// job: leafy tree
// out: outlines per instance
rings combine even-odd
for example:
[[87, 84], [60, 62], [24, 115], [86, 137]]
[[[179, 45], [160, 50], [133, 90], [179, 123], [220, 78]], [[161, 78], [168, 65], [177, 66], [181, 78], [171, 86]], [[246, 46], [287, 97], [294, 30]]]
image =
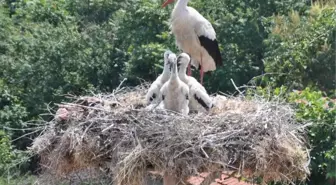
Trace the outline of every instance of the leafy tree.
[[12, 94], [11, 89], [9, 89], [0, 79], [0, 129], [8, 130], [7, 131], [7, 133], [14, 138], [21, 136], [21, 135], [25, 133], [20, 129], [27, 127], [25, 126], [27, 125], [23, 124], [23, 120], [27, 118], [27, 113], [25, 107], [23, 107], [22, 103], [18, 98], [18, 97]]
[[335, 44], [336, 22], [335, 24], [336, 15], [335, 8], [329, 7], [322, 7], [318, 5], [314, 5], [309, 11], [308, 15], [300, 16], [296, 11], [290, 12], [288, 16], [277, 16], [272, 19], [275, 25], [271, 28], [272, 32], [267, 40], [265, 40], [266, 50], [264, 59], [266, 68], [265, 71], [269, 73], [275, 73], [279, 75], [266, 79], [273, 83], [273, 86], [286, 85], [292, 88], [301, 89], [308, 86], [315, 87], [324, 91], [329, 91], [335, 88], [336, 82], [334, 77], [335, 71]]
[[336, 138], [335, 134], [336, 128], [336, 100], [324, 96], [324, 93], [320, 91], [315, 91], [309, 88], [306, 88], [301, 91], [296, 91], [288, 93], [289, 88], [283, 86], [273, 89], [269, 86], [265, 88], [259, 87], [255, 89], [247, 89], [247, 97], [256, 96], [262, 97], [269, 100], [275, 101], [283, 100], [294, 105], [296, 109], [296, 118], [298, 122], [305, 123], [310, 123], [307, 127], [307, 141], [311, 149], [310, 153], [311, 161], [310, 166], [311, 174], [308, 181], [304, 184], [319, 185], [328, 184], [331, 179], [335, 178], [335, 164]]
[[296, 102], [298, 106], [297, 113], [297, 119], [300, 120], [311, 121], [312, 125], [308, 128], [309, 140], [312, 147], [312, 151], [310, 153], [312, 161], [311, 162], [311, 167], [312, 171], [311, 180], [308, 184], [321, 185], [326, 184], [329, 178], [335, 178], [336, 172], [335, 164], [336, 148], [336, 138], [335, 134], [336, 128], [336, 110], [335, 99], [331, 99], [327, 97], [323, 97], [322, 91], [313, 91], [307, 87], [306, 89], [300, 92], [291, 93], [289, 100], [292, 102]]
[[4, 131], [0, 130], [0, 174], [2, 174], [6, 168], [6, 164], [10, 163], [10, 162], [12, 158], [10, 142], [9, 138], [5, 133]]
[[[28, 128], [24, 121], [37, 119], [39, 114], [45, 112], [46, 105], [61, 102], [64, 98], [64, 94], [85, 94], [91, 91], [112, 91], [124, 77], [128, 78], [127, 85], [137, 85], [141, 80], [152, 81], [162, 71], [163, 54], [166, 48], [178, 53], [173, 36], [169, 32], [168, 20], [173, 6], [162, 9], [160, 0], [91, 0], [87, 1], [71, 0], [0, 0], [0, 128]], [[333, 176], [331, 163], [335, 154], [333, 144], [327, 137], [330, 132], [325, 125], [332, 127], [331, 123], [334, 112], [324, 112], [321, 107], [320, 96], [326, 92], [328, 96], [333, 96], [335, 81], [335, 51], [335, 4], [330, 0], [324, 0], [323, 6], [314, 4], [307, 0], [207, 0], [209, 1], [193, 0], [189, 4], [194, 7], [212, 23], [217, 33], [224, 65], [205, 77], [205, 86], [209, 93], [219, 91], [230, 92], [234, 91], [230, 78], [234, 80], [237, 86], [244, 85], [256, 76], [266, 73], [285, 74], [279, 75], [263, 76], [263, 85], [271, 85], [274, 92], [269, 96], [278, 96], [280, 91], [276, 88], [285, 85], [287, 92], [293, 89], [303, 89], [308, 86], [315, 90], [297, 96], [292, 99], [305, 99], [315, 106], [299, 106], [298, 118], [303, 119], [310, 119], [322, 124], [313, 125], [310, 129], [312, 146], [316, 146], [312, 152], [314, 159], [312, 182], [322, 181], [326, 176]], [[10, 139], [16, 139], [25, 133], [19, 130], [8, 132]], [[14, 143], [17, 148], [24, 149], [31, 141], [27, 140]]]

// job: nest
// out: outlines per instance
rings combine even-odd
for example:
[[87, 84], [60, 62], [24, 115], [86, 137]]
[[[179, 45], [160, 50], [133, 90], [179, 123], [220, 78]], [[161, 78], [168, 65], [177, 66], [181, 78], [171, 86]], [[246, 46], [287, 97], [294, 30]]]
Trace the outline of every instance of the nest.
[[120, 88], [108, 95], [98, 95], [91, 97], [80, 97], [69, 103], [63, 103], [52, 121], [48, 122], [45, 131], [34, 140], [31, 151], [40, 156], [44, 173], [61, 179], [71, 174], [87, 169], [96, 169], [110, 177], [110, 181], [117, 185], [139, 185], [144, 183], [149, 169], [170, 173], [183, 180], [192, 175], [207, 171], [235, 170], [245, 177], [252, 178], [261, 177], [264, 183], [273, 181], [287, 183], [299, 180], [305, 180], [308, 174], [309, 157], [303, 136], [302, 125], [295, 122], [294, 111], [291, 106], [283, 102], [267, 101], [257, 97], [250, 98], [238, 97], [227, 98], [218, 95], [213, 97], [216, 103], [214, 108], [208, 113], [191, 114], [187, 116], [165, 110], [145, 108], [144, 98], [147, 88], [143, 85], [133, 88]]

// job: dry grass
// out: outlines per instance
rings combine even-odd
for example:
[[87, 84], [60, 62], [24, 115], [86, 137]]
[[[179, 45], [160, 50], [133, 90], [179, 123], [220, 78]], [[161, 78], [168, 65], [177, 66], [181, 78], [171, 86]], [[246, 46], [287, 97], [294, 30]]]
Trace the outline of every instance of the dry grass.
[[247, 177], [263, 177], [265, 182], [276, 181], [287, 183], [297, 180], [304, 180], [308, 173], [309, 158], [302, 134], [301, 126], [295, 122], [293, 109], [289, 105], [282, 102], [269, 102], [257, 97], [248, 100], [243, 97], [230, 98], [226, 100], [216, 96], [216, 105], [209, 115], [202, 113], [185, 116], [165, 110], [149, 110], [144, 108], [144, 96], [147, 90], [147, 86], [139, 86], [133, 89], [127, 88], [121, 88], [109, 95], [98, 95], [94, 97], [81, 97], [70, 103], [60, 105], [68, 110], [67, 120], [62, 120], [56, 115], [54, 120], [48, 123], [44, 133], [34, 141], [31, 151], [40, 156], [45, 174], [51, 174], [53, 178], [65, 177], [68, 175], [84, 169], [93, 168], [111, 177], [116, 185], [140, 185], [144, 180], [148, 169], [171, 172], [182, 179], [203, 171], [220, 171], [224, 169], [233, 169]]

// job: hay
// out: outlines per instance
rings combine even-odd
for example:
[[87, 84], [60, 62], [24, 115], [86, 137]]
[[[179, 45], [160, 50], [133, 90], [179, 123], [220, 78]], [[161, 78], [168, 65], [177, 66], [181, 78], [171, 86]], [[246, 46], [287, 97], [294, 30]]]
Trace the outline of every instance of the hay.
[[298, 180], [304, 180], [308, 174], [309, 157], [299, 124], [295, 122], [293, 109], [287, 104], [280, 102], [269, 102], [257, 97], [248, 100], [243, 97], [232, 97], [228, 99], [219, 96], [215, 96], [216, 104], [210, 114], [201, 113], [185, 116], [168, 111], [155, 109], [151, 110], [144, 108], [144, 98], [147, 88], [143, 85], [132, 89], [128, 88], [117, 89], [111, 95], [97, 95], [93, 97], [82, 97], [75, 100], [71, 103], [64, 103], [58, 106], [63, 108], [61, 112], [56, 114], [55, 119], [48, 123], [44, 133], [34, 140], [31, 151], [40, 156], [44, 172], [53, 174], [53, 177], [65, 177], [72, 173], [86, 169], [94, 168], [111, 176], [115, 185], [138, 185], [143, 184], [149, 168], [160, 171], [165, 171], [175, 174], [178, 178], [183, 179], [203, 171], [220, 171], [224, 169], [236, 170], [245, 177], [262, 177], [264, 182], [277, 181], [288, 183]]

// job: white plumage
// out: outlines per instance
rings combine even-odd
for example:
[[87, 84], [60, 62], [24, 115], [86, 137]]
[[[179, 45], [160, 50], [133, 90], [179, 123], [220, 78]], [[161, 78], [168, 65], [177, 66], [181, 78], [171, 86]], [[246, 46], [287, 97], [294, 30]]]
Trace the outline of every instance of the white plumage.
[[[183, 52], [188, 53], [191, 57], [192, 62], [190, 63], [198, 69], [200, 69], [201, 75], [200, 81], [203, 85], [203, 73], [216, 70], [216, 66], [222, 65], [222, 60], [218, 44], [216, 37], [216, 33], [210, 22], [201, 15], [198, 11], [191, 7], [187, 6], [189, 0], [178, 0], [171, 15], [171, 28], [172, 32], [175, 36], [176, 44]], [[163, 5], [163, 7], [175, 1], [176, 0], [167, 0]], [[192, 75], [191, 74], [190, 64], [188, 67], [188, 76]]]
[[152, 104], [156, 105], [156, 104], [160, 103], [160, 96], [159, 98], [160, 90], [164, 83], [168, 81], [170, 76], [170, 65], [168, 60], [168, 56], [173, 53], [169, 50], [167, 50], [164, 54], [164, 67], [163, 71], [151, 85], [146, 95], [146, 100], [147, 104]]
[[178, 73], [177, 69], [176, 56], [175, 54], [170, 54], [168, 59], [170, 63], [171, 67], [171, 74], [169, 79], [163, 86], [160, 91], [161, 92], [161, 96], [164, 108], [170, 110], [181, 113], [185, 115], [189, 114], [189, 106], [188, 108], [189, 100], [189, 89], [187, 85], [179, 79]]
[[212, 108], [212, 101], [205, 88], [194, 78], [186, 75], [186, 71], [187, 67], [190, 62], [190, 57], [185, 53], [181, 53], [177, 58], [177, 62], [179, 77], [182, 81], [188, 85], [189, 89], [189, 99], [190, 97], [189, 106], [190, 110], [203, 111], [205, 110], [208, 111]]

